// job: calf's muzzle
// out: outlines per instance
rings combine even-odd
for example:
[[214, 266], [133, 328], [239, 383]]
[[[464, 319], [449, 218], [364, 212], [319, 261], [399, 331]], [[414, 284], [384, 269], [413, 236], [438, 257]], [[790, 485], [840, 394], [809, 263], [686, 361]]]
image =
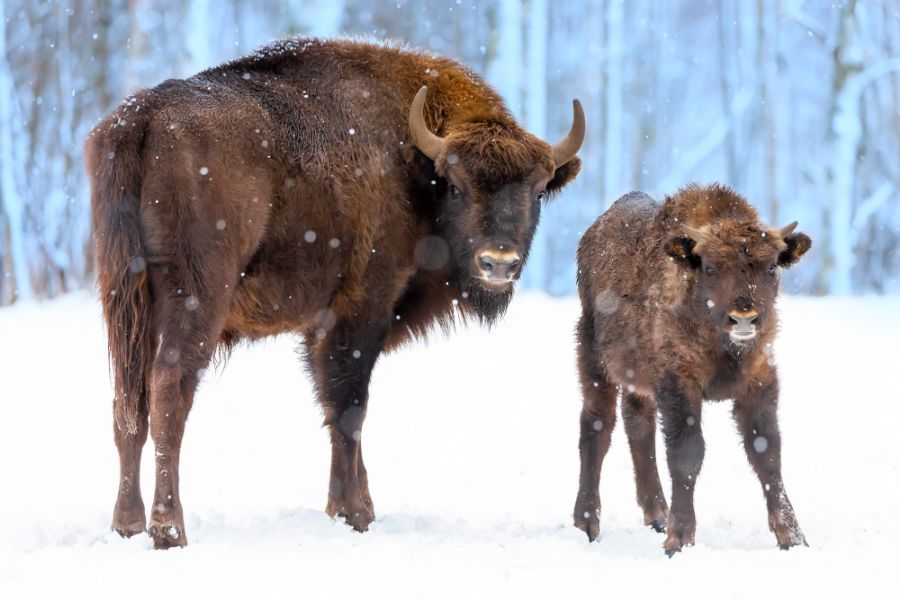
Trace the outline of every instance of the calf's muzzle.
[[755, 323], [759, 316], [757, 311], [753, 308], [746, 310], [732, 310], [728, 315], [728, 320], [731, 326], [730, 334], [733, 339], [739, 341], [752, 339], [756, 334], [756, 327]]

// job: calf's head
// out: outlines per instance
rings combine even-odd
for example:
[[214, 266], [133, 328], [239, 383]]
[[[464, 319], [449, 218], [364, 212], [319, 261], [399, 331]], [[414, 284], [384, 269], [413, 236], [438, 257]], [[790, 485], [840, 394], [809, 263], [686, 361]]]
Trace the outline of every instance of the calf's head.
[[811, 246], [811, 239], [803, 233], [795, 232], [796, 222], [780, 229], [767, 229], [753, 222], [726, 219], [700, 228], [683, 226], [684, 234], [670, 239], [665, 246], [666, 253], [690, 272], [695, 284], [691, 288], [695, 297], [685, 300], [696, 310], [706, 315], [721, 330], [725, 344], [742, 347], [755, 344], [760, 332], [774, 327], [774, 307], [781, 269], [794, 265]]
[[412, 142], [434, 165], [439, 204], [436, 213], [439, 234], [449, 247], [450, 258], [459, 272], [462, 290], [482, 316], [490, 317], [492, 312], [504, 309], [528, 255], [543, 202], [577, 176], [581, 163], [576, 156], [585, 135], [584, 113], [579, 102], [575, 99], [573, 124], [567, 136], [558, 143], [551, 145], [507, 122], [498, 122], [489, 114], [482, 118], [474, 118], [452, 128], [442, 137], [431, 132], [426, 123], [424, 113], [427, 88], [421, 87], [410, 108], [409, 125]]

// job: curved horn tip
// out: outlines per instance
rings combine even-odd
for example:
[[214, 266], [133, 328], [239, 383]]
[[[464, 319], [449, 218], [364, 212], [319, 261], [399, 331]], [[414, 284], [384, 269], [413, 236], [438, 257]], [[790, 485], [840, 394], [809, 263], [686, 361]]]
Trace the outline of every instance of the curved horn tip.
[[798, 225], [798, 221], [795, 221], [780, 229], [779, 233], [780, 237], [784, 238], [790, 235], [795, 230]]
[[571, 128], [566, 137], [552, 147], [552, 153], [554, 161], [557, 167], [564, 165], [575, 157], [583, 142], [586, 130], [584, 111], [580, 102], [578, 99], [573, 99], [573, 119]]

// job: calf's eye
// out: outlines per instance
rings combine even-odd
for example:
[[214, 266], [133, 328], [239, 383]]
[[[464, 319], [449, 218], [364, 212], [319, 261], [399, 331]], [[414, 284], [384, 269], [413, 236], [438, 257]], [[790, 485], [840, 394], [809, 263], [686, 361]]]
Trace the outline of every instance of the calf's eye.
[[767, 274], [774, 276], [776, 273], [776, 266], [774, 265], [770, 265], [767, 271], [769, 273]]
[[456, 199], [460, 198], [461, 194], [460, 190], [455, 186], [451, 184], [449, 189], [451, 196], [455, 199]]
[[536, 196], [535, 201], [540, 202], [546, 199], [547, 193], [546, 191], [542, 191]]
[[707, 266], [705, 270], [707, 275], [710, 276], [715, 275], [717, 271], [716, 271], [715, 267], [711, 266]]

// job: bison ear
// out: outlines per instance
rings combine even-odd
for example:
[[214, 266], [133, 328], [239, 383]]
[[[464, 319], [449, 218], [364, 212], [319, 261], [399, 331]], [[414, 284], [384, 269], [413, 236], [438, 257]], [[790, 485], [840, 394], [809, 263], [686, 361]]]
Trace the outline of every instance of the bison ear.
[[675, 260], [686, 264], [692, 267], [700, 267], [700, 258], [693, 251], [696, 244], [695, 240], [684, 236], [676, 236], [667, 241], [664, 246], [664, 250], [667, 255]]
[[576, 157], [557, 168], [553, 177], [547, 185], [546, 188], [549, 196], [552, 197], [575, 178], [579, 173], [581, 165], [581, 160]]
[[777, 261], [779, 266], [786, 268], [793, 265], [811, 248], [812, 242], [811, 238], [805, 234], [799, 232], [797, 233], [792, 233], [782, 239], [788, 247], [780, 253]]

